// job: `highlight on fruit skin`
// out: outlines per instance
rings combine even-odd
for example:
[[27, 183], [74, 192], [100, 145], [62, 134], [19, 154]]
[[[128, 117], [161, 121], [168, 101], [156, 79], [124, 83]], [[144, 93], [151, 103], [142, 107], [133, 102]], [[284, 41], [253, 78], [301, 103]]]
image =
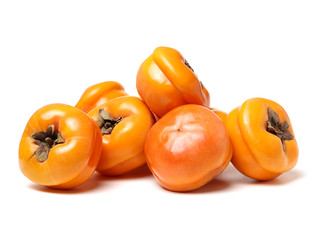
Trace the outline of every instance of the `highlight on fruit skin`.
[[229, 133], [233, 148], [233, 156], [231, 162], [241, 173], [251, 178], [258, 180], [271, 180], [292, 169], [297, 163], [299, 151], [298, 146], [289, 117], [283, 107], [274, 101], [262, 98], [253, 98], [244, 102], [241, 106], [234, 109], [228, 114], [226, 125]]

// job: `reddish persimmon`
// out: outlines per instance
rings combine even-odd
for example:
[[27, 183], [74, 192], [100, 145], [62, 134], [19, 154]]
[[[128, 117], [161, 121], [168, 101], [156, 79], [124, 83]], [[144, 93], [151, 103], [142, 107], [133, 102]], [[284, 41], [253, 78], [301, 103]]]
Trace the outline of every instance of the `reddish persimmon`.
[[163, 187], [173, 191], [188, 191], [196, 189], [202, 186], [208, 182], [215, 176], [224, 170], [231, 160], [232, 151], [226, 128], [222, 121], [214, 112], [203, 106], [190, 104], [183, 105], [172, 110], [162, 117], [151, 129], [148, 135], [145, 146], [145, 151], [147, 163], [149, 167], [156, 179]]

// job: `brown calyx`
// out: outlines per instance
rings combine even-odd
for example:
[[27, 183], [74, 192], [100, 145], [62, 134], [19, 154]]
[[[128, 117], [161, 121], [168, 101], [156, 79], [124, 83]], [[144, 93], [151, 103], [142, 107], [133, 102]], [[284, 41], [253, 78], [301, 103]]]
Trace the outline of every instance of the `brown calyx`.
[[59, 132], [55, 132], [54, 125], [50, 125], [47, 129], [46, 132], [40, 131], [33, 133], [30, 137], [34, 139], [34, 143], [38, 145], [38, 147], [35, 152], [34, 154], [37, 160], [37, 161], [42, 162], [46, 161], [48, 159], [48, 155], [50, 151], [54, 146], [59, 144], [64, 143], [64, 140]]
[[98, 115], [98, 121], [96, 121], [101, 130], [102, 135], [107, 134], [111, 134], [111, 133], [114, 128], [123, 118], [124, 117], [120, 117], [116, 119], [115, 119], [108, 113], [103, 109], [100, 109]]
[[[186, 59], [184, 59], [184, 63], [196, 76], [198, 78], [196, 74], [195, 74], [193, 69], [190, 65]], [[203, 89], [203, 85], [201, 81], [199, 81], [201, 88], [202, 89]]]
[[278, 114], [270, 108], [268, 110], [268, 116], [267, 131], [270, 133], [275, 135], [280, 138], [281, 142], [282, 142], [283, 150], [285, 150], [285, 145], [284, 141], [287, 140], [292, 140], [294, 137], [288, 129], [289, 127], [289, 125], [286, 120], [282, 123], [280, 123], [280, 120]]
[[184, 63], [192, 72], [194, 72], [193, 68], [192, 68], [186, 59], [185, 58]]

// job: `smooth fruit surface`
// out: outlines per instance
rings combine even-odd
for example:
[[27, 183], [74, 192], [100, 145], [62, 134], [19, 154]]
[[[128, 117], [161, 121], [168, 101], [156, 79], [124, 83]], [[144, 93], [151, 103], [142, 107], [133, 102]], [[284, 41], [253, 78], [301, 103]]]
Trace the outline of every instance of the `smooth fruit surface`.
[[19, 165], [23, 174], [32, 181], [38, 184], [55, 188], [73, 188], [85, 182], [93, 173], [98, 163], [102, 147], [101, 140], [101, 132], [95, 122], [79, 109], [63, 104], [53, 104], [43, 107], [34, 113], [28, 122], [22, 136], [19, 148]]
[[177, 191], [189, 191], [200, 187], [205, 184], [218, 174], [225, 169], [231, 159], [232, 151], [225, 125], [221, 119], [212, 111], [203, 106], [188, 104], [176, 108], [165, 115], [153, 126], [148, 135], [145, 146], [145, 152], [148, 165], [158, 182], [164, 187], [170, 190]]

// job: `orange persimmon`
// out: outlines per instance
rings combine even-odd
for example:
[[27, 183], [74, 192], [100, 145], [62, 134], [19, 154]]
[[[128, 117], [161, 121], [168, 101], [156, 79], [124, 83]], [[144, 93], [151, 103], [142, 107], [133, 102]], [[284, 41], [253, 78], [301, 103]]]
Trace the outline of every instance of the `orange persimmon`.
[[86, 181], [93, 173], [98, 163], [102, 146], [101, 141], [101, 134], [100, 130], [94, 121], [79, 109], [63, 104], [52, 104], [43, 107], [34, 113], [27, 124], [21, 139], [19, 149], [19, 165], [23, 174], [32, 181], [38, 184], [54, 188], [63, 189], [76, 187]]
[[178, 51], [172, 48], [164, 47], [159, 47], [154, 50], [153, 54], [142, 63], [138, 71], [136, 85], [138, 93], [154, 114], [160, 118], [165, 114], [174, 108], [186, 104], [196, 104], [206, 106], [208, 107], [210, 103], [210, 97], [208, 92], [202, 83], [198, 79], [193, 70], [188, 63]]
[[124, 89], [122, 85], [120, 83], [112, 81], [108, 81], [100, 83], [91, 86], [86, 89], [79, 100], [75, 107], [78, 108], [87, 113], [88, 112], [94, 108], [112, 99], [122, 96], [126, 96], [127, 94]]
[[203, 106], [190, 104], [177, 107], [166, 114], [154, 124], [149, 133], [145, 145], [145, 151], [147, 163], [154, 176], [161, 186], [172, 191], [190, 191], [201, 187], [225, 169], [231, 160], [232, 150], [226, 128], [222, 120], [214, 112]]
[[227, 119], [227, 127], [233, 147], [233, 152], [232, 163], [240, 172], [249, 177], [259, 180], [270, 180], [291, 169], [296, 165], [298, 157], [298, 146], [295, 138], [290, 120], [286, 112], [280, 105], [273, 101], [261, 98], [254, 98], [246, 101], [239, 107], [236, 108], [229, 113]]
[[227, 114], [227, 113], [218, 109], [214, 108], [208, 108], [211, 110], [219, 117], [220, 117], [224, 124], [226, 124]]
[[87, 114], [94, 119], [101, 129], [102, 135], [102, 143], [103, 147], [99, 163], [97, 169], [101, 174], [111, 176], [123, 174], [140, 166], [145, 163], [144, 146], [147, 134], [155, 121], [154, 116], [145, 104], [140, 98], [130, 96], [126, 96], [113, 99], [95, 108]]

